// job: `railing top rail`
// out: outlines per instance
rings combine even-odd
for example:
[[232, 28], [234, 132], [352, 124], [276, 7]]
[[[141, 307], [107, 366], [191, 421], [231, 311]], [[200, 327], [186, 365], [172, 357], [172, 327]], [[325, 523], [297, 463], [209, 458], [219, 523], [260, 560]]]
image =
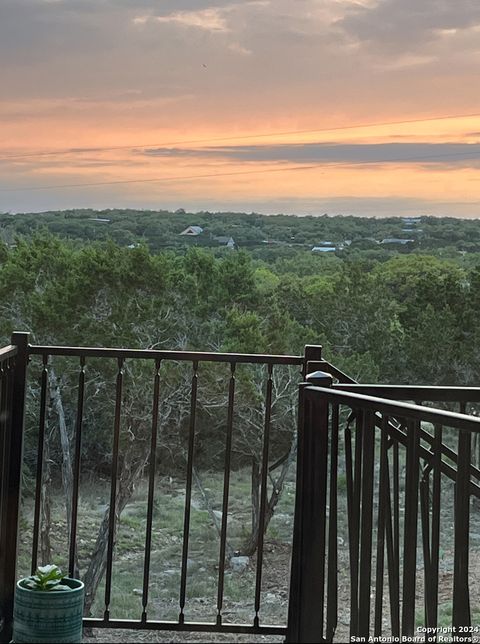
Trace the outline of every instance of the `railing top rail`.
[[115, 348], [84, 347], [35, 345], [28, 345], [28, 355], [69, 356], [103, 358], [101, 357], [116, 358], [150, 359], [161, 360], [236, 363], [257, 364], [304, 365], [304, 356], [273, 355], [267, 354], [251, 354], [181, 351], [155, 350]]
[[17, 347], [14, 345], [8, 345], [1, 348], [0, 349], [0, 362], [2, 362], [8, 359], [17, 355]]
[[416, 405], [404, 402], [395, 402], [382, 398], [330, 388], [325, 388], [308, 385], [303, 388], [307, 396], [323, 395], [331, 401], [336, 403], [348, 405], [352, 408], [361, 408], [381, 412], [389, 416], [406, 418], [448, 426], [474, 433], [480, 433], [480, 419], [468, 415]]
[[377, 396], [383, 398], [390, 398], [398, 400], [425, 401], [464, 402], [480, 402], [480, 387], [440, 386], [393, 385], [373, 384], [347, 384], [339, 383], [332, 385], [334, 389], [355, 393], [360, 393], [371, 396]]

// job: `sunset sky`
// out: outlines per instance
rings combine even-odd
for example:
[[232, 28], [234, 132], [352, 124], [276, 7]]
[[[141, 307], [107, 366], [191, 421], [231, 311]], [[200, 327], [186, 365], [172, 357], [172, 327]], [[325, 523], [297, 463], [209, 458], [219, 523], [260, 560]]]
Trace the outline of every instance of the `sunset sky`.
[[77, 207], [259, 211], [267, 213], [390, 215], [425, 214], [480, 218], [480, 0], [0, 0], [0, 211], [36, 211]]

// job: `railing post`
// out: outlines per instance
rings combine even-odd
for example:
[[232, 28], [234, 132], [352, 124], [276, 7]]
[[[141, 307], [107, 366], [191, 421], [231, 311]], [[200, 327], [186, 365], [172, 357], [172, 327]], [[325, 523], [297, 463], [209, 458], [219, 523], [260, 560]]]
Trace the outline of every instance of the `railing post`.
[[305, 345], [304, 350], [304, 361], [302, 374], [304, 379], [306, 379], [307, 375], [312, 373], [312, 372], [316, 371], [315, 363], [322, 361], [322, 345]]
[[320, 395], [309, 395], [305, 388], [310, 385], [330, 387], [333, 380], [331, 375], [323, 372], [317, 372], [307, 375], [305, 383], [300, 384], [299, 397], [298, 440], [296, 493], [289, 604], [288, 622], [286, 642], [311, 643], [324, 642], [324, 613], [326, 534], [327, 466], [329, 404], [325, 397]]
[[22, 461], [25, 399], [29, 333], [15, 332], [12, 336], [11, 344], [17, 346], [12, 382], [8, 404], [10, 413], [6, 423], [5, 450], [3, 480], [5, 484], [5, 495], [2, 501], [0, 521], [0, 592], [1, 614], [0, 642], [10, 642], [12, 634], [14, 596], [16, 581], [16, 566], [18, 527], [20, 500], [21, 469]]

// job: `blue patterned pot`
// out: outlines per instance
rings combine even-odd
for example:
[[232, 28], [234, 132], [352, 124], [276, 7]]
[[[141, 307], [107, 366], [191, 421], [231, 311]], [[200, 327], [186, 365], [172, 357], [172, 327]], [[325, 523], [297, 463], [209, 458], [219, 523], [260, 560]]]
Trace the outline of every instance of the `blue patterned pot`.
[[61, 583], [70, 587], [72, 590], [58, 591], [39, 591], [28, 589], [23, 586], [24, 579], [17, 582], [14, 607], [13, 642], [18, 643], [43, 643], [47, 644], [66, 643], [82, 643], [82, 623], [84, 603], [84, 584], [77, 579], [64, 578]]

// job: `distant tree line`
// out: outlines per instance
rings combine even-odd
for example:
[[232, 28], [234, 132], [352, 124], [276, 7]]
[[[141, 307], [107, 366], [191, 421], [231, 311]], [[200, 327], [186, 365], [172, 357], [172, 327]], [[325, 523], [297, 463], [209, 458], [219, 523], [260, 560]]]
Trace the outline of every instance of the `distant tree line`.
[[[399, 252], [437, 252], [441, 250], [473, 253], [480, 252], [480, 223], [478, 219], [461, 219], [420, 216], [416, 218], [335, 216], [314, 216], [298, 217], [291, 215], [266, 216], [254, 213], [206, 212], [188, 213], [181, 209], [173, 213], [165, 210], [147, 211], [110, 209], [101, 211], [90, 209], [81, 209], [38, 213], [0, 214], [0, 239], [9, 244], [14, 243], [17, 237], [30, 237], [37, 232], [46, 231], [64, 238], [84, 242], [111, 240], [120, 245], [127, 246], [141, 243], [148, 246], [151, 251], [158, 252], [168, 248], [185, 249], [193, 245], [215, 248], [220, 246], [217, 237], [232, 237], [240, 247], [253, 249], [267, 256], [290, 248], [311, 247], [325, 241], [339, 245], [346, 241], [354, 244], [344, 248], [344, 256], [370, 250], [377, 253], [377, 259], [390, 257], [395, 245], [388, 250], [376, 245], [384, 239], [413, 239], [408, 248], [398, 247]], [[197, 225], [203, 228], [203, 234], [190, 238], [179, 234], [189, 225]], [[282, 245], [272, 249], [265, 242], [273, 242]]]

